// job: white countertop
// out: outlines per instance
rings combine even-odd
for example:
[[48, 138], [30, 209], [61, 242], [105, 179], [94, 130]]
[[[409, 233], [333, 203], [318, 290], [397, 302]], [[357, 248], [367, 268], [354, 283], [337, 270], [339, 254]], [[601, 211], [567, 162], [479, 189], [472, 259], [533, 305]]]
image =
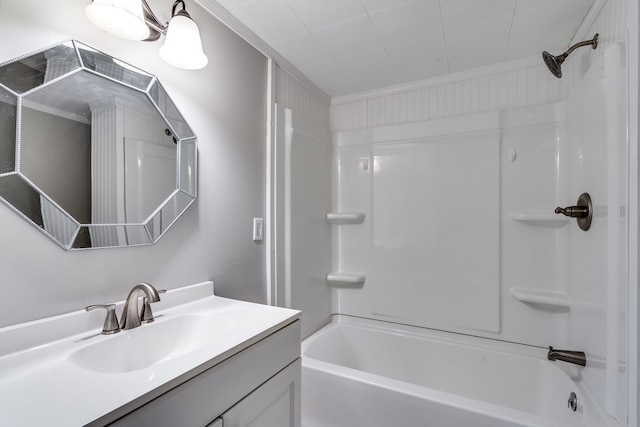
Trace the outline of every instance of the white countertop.
[[[188, 353], [164, 360], [146, 368], [120, 373], [105, 373], [85, 369], [69, 361], [69, 355], [80, 348], [124, 334], [135, 334], [135, 329], [108, 336], [100, 335], [101, 325], [95, 328], [95, 319], [104, 319], [105, 312], [101, 310], [102, 318], [83, 311], [61, 316], [57, 321], [71, 325], [74, 319], [82, 319], [78, 323], [92, 324], [92, 329], [39, 344], [34, 339], [18, 345], [15, 338], [33, 334], [29, 331], [43, 327], [52, 329], [46, 320], [0, 329], [0, 426], [77, 426], [84, 425], [123, 407], [139, 406], [260, 340], [299, 318], [299, 311], [244, 302], [212, 296], [212, 284], [208, 296], [199, 296], [197, 300], [163, 308], [160, 303], [153, 304], [157, 324], [179, 316], [198, 314], [218, 317], [226, 322], [225, 331], [213, 331], [218, 335], [215, 340]], [[179, 293], [172, 290], [160, 297], [164, 300], [180, 300]], [[88, 322], [85, 316], [91, 316], [92, 321]], [[154, 323], [140, 327], [153, 327]]]

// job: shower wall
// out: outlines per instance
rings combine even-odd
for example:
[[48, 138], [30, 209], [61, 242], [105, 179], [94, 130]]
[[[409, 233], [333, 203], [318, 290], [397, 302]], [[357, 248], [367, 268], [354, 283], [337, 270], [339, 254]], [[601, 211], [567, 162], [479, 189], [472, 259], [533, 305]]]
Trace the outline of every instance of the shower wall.
[[302, 335], [307, 335], [327, 321], [331, 312], [331, 289], [325, 284], [325, 275], [330, 268], [331, 234], [325, 216], [330, 207], [331, 136], [329, 125], [329, 106], [280, 67], [275, 67], [274, 115], [273, 119], [274, 141], [271, 148], [273, 161], [272, 181], [273, 219], [273, 248], [269, 252], [273, 259], [272, 300], [277, 306], [291, 307], [302, 311]]
[[[416, 325], [529, 344], [586, 351], [589, 364], [582, 372], [598, 402], [622, 425], [626, 424], [626, 215], [626, 38], [625, 1], [597, 2], [597, 9], [575, 38], [590, 38], [598, 31], [601, 42], [597, 50], [577, 50], [563, 66], [564, 77], [559, 81], [536, 59], [478, 70], [476, 74], [452, 75], [411, 88], [334, 100], [330, 117], [334, 134], [333, 213], [364, 220], [333, 221], [332, 266], [328, 283], [333, 289], [333, 312]], [[555, 207], [574, 205], [582, 192], [590, 192], [596, 208], [591, 230], [581, 231], [573, 220], [554, 214]]]
[[[362, 224], [334, 225], [333, 271], [364, 275], [364, 282], [334, 286], [333, 311], [546, 346], [566, 341], [569, 318], [565, 300], [569, 299], [566, 248], [570, 223], [552, 213], [556, 206], [572, 202], [560, 164], [561, 150], [566, 149], [566, 109], [570, 79], [557, 80], [539, 63], [532, 65], [526, 61], [518, 68], [457, 80], [449, 76], [450, 81], [423, 88], [334, 105], [332, 109], [336, 167], [333, 209], [338, 212], [363, 212], [366, 216]], [[514, 298], [511, 294], [546, 297], [556, 304], [540, 305]]]
[[[338, 275], [358, 274], [364, 278], [363, 282], [335, 284], [333, 311], [544, 346], [561, 344], [567, 341], [569, 288], [567, 248], [571, 223], [553, 213], [555, 207], [571, 200], [559, 161], [567, 140], [563, 118], [566, 114], [566, 102], [561, 102], [356, 131], [336, 133], [335, 137], [338, 178], [333, 207], [339, 213], [365, 213], [365, 220], [360, 224], [334, 224], [334, 272]], [[535, 303], [534, 298], [548, 298], [547, 304]]]

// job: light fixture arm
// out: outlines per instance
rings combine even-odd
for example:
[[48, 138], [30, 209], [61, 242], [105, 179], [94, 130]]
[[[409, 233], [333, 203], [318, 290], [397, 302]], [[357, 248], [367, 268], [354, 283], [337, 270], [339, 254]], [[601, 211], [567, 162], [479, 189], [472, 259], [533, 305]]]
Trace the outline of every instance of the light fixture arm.
[[[144, 18], [147, 25], [150, 29], [150, 34], [148, 38], [142, 41], [155, 41], [159, 39], [161, 35], [166, 35], [168, 25], [162, 24], [156, 16], [148, 4], [146, 0], [142, 0]], [[174, 4], [173, 8], [175, 9], [177, 3], [182, 0], [177, 0]]]
[[184, 0], [176, 0], [173, 5], [172, 8], [172, 17], [176, 16], [176, 9], [179, 4], [182, 4], [182, 10], [177, 13], [179, 14], [191, 18], [187, 11], [186, 10], [186, 6]]
[[[155, 41], [159, 39], [161, 35], [166, 35], [168, 27], [168, 23], [162, 24], [151, 9], [146, 0], [141, 0], [143, 7], [143, 11], [145, 22], [150, 29], [150, 34], [148, 38], [142, 41]], [[192, 19], [186, 9], [186, 5], [184, 0], [177, 0], [173, 3], [171, 18], [177, 15], [180, 16], [184, 16], [190, 19]], [[176, 13], [176, 9], [180, 4], [183, 8]]]

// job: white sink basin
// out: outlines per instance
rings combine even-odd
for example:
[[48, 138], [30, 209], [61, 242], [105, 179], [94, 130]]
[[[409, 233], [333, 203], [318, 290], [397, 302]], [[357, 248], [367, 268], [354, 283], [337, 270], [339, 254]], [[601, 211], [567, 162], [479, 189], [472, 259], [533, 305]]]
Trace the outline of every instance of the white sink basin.
[[138, 370], [149, 367], [159, 362], [173, 358], [193, 351], [210, 343], [230, 330], [232, 324], [228, 320], [208, 315], [196, 314], [198, 315], [183, 315], [178, 317], [166, 319], [157, 318], [155, 322], [148, 324], [144, 324], [137, 328], [120, 332], [111, 336], [99, 337], [100, 341], [77, 350], [69, 355], [69, 361], [78, 366], [93, 371], [107, 373], [120, 373]]

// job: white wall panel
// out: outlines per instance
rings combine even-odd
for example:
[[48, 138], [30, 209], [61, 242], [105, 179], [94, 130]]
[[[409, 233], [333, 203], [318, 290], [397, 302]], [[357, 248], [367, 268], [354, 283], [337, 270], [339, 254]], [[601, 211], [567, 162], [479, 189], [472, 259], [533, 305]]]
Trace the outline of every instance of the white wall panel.
[[[558, 169], [557, 159], [567, 154], [559, 151], [566, 136], [558, 122], [565, 116], [564, 103], [559, 103], [402, 124], [336, 134], [338, 178], [334, 210], [367, 213], [363, 224], [339, 226], [334, 243], [334, 270], [360, 272], [366, 275], [364, 286], [342, 288], [334, 292], [334, 308], [337, 312], [457, 331], [544, 346], [551, 342], [566, 342], [568, 334], [568, 310], [532, 306], [517, 300], [510, 293], [510, 288], [523, 288], [535, 292], [568, 293], [566, 259], [563, 255], [568, 236], [568, 220], [560, 228], [529, 225], [509, 219], [511, 212], [545, 212], [553, 218], [553, 210], [567, 194], [560, 186], [567, 179]], [[372, 167], [367, 171], [362, 168], [362, 161], [369, 161]], [[517, 155], [513, 162], [508, 158], [511, 150]], [[475, 305], [465, 298], [472, 295]]]
[[328, 128], [329, 126], [329, 107], [326, 103], [287, 72], [280, 67], [276, 67], [276, 81], [275, 100], [278, 105], [296, 112], [296, 114], [302, 117], [306, 117], [318, 122]]
[[281, 257], [277, 274], [276, 299], [278, 305], [302, 310], [302, 334], [308, 334], [329, 317], [331, 306], [331, 292], [324, 281], [330, 266], [331, 255], [330, 251], [331, 231], [325, 215], [330, 209], [330, 180], [332, 149], [329, 122], [329, 105], [280, 67], [276, 67], [275, 96], [278, 114], [284, 116], [276, 124], [284, 129], [276, 129], [276, 191], [284, 192], [284, 199], [277, 198], [276, 214], [285, 217], [277, 219], [276, 232], [277, 250]]
[[438, 328], [461, 328], [498, 332], [500, 327], [500, 152], [500, 132], [494, 131], [489, 133], [476, 133], [419, 140], [377, 144], [373, 147], [373, 228], [372, 265], [367, 286], [372, 288], [372, 313], [401, 322]]
[[279, 294], [277, 298], [278, 305], [302, 310], [302, 334], [305, 335], [317, 328], [319, 323], [326, 322], [331, 310], [331, 290], [326, 284], [326, 276], [331, 264], [331, 232], [325, 215], [330, 209], [330, 164], [332, 153], [329, 128], [294, 112], [279, 107], [278, 112], [285, 115], [284, 132], [276, 132], [282, 137], [277, 141], [279, 156], [276, 162], [284, 162], [281, 175], [276, 176], [276, 181], [283, 181], [281, 187], [284, 191], [284, 206], [278, 206], [277, 211], [284, 216], [284, 230], [279, 230], [278, 237], [284, 248], [284, 271], [278, 271], [278, 282], [282, 284], [283, 295]]
[[422, 87], [381, 96], [374, 96], [368, 99], [337, 103], [331, 106], [332, 130], [336, 132], [384, 126], [458, 116], [518, 107], [554, 103], [566, 98], [568, 87], [568, 80], [558, 80], [550, 74], [543, 64], [519, 69], [471, 78], [467, 78], [467, 73], [456, 82], [453, 74], [451, 83], [431, 85], [428, 81]]

